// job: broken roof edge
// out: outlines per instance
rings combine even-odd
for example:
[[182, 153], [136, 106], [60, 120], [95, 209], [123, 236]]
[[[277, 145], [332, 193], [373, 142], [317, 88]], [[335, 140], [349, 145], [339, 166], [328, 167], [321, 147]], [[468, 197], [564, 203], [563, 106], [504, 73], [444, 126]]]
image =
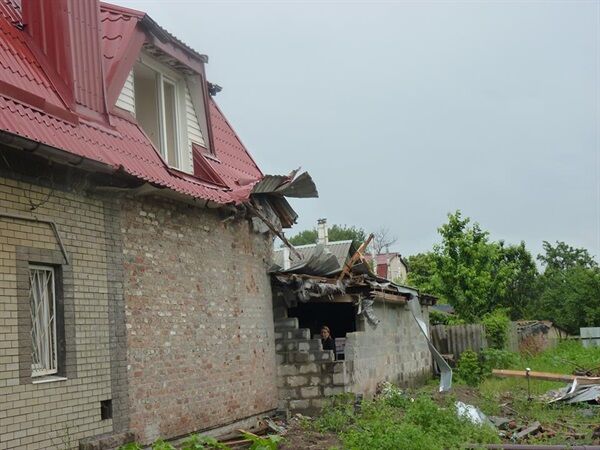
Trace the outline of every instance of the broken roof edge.
[[[124, 170], [123, 166], [118, 166], [77, 155], [65, 150], [9, 132], [4, 130], [0, 130], [0, 144], [19, 151], [23, 151], [36, 156], [63, 166], [78, 169], [85, 172], [105, 174], [110, 176], [123, 175], [155, 189], [155, 194], [161, 191], [173, 193], [169, 196], [173, 199], [178, 198], [185, 199], [185, 203], [198, 205], [199, 202], [214, 207], [224, 207], [233, 205], [233, 202], [220, 202], [206, 198], [202, 198], [151, 182]], [[216, 187], [203, 183], [204, 187], [213, 189]], [[119, 188], [122, 190], [135, 190], [136, 186], [129, 188]]]
[[[355, 242], [352, 240], [340, 240], [338, 241], [329, 241], [326, 245], [325, 243], [326, 246], [330, 245], [339, 244], [346, 244]], [[314, 247], [319, 244], [317, 243], [312, 243], [314, 244], [309, 244], [297, 245], [293, 246], [297, 249], [300, 249], [312, 247]], [[284, 249], [280, 247], [281, 248], [274, 249], [274, 252], [281, 251]]]

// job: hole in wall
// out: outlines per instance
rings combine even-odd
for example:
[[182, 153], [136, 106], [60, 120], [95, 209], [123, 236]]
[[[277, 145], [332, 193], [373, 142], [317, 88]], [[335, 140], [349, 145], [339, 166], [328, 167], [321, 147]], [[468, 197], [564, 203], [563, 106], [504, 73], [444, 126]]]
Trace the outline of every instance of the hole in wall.
[[104, 400], [100, 402], [101, 416], [101, 420], [105, 420], [112, 419], [112, 401], [113, 400], [109, 399], [108, 400]]

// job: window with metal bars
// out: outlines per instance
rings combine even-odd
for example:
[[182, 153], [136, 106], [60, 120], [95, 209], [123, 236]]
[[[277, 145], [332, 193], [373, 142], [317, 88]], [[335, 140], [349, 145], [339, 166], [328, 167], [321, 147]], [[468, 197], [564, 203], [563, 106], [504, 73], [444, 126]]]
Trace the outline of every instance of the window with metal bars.
[[55, 270], [52, 266], [29, 265], [30, 289], [29, 293], [32, 325], [31, 331], [32, 347], [32, 376], [36, 377], [56, 374], [58, 370], [56, 319], [56, 303]]

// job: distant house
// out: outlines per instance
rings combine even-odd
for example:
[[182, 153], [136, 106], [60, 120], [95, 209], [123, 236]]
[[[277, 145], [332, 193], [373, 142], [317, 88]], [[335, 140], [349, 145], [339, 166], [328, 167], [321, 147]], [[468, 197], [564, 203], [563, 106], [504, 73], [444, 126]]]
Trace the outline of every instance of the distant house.
[[[406, 282], [408, 270], [408, 267], [405, 261], [402, 257], [400, 253], [386, 253], [375, 255], [375, 259], [374, 268], [378, 276], [391, 280], [397, 281], [402, 283]], [[369, 261], [373, 261], [373, 255], [366, 255], [366, 259]]]

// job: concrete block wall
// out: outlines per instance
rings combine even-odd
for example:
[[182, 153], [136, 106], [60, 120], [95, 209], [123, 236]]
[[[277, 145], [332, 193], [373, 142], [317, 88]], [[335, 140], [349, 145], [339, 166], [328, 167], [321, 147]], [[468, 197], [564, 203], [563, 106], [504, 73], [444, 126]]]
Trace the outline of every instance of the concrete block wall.
[[[386, 381], [405, 386], [419, 383], [431, 377], [432, 366], [431, 355], [426, 341], [407, 306], [393, 305], [377, 301], [374, 305], [374, 312], [380, 321], [376, 328], [360, 317], [359, 327], [360, 331], [349, 333], [346, 337], [345, 358], [347, 362], [351, 364], [349, 387], [350, 391], [368, 396], [374, 395], [378, 383]], [[427, 307], [422, 307], [423, 320], [429, 324], [429, 317]]]
[[[118, 236], [111, 235], [105, 224], [116, 220], [112, 201], [59, 185], [45, 186], [33, 178], [0, 176], [0, 211], [48, 219], [56, 222], [70, 259], [70, 264], [66, 265], [54, 234], [48, 225], [0, 217], [0, 449], [28, 449], [77, 448], [80, 439], [113, 430], [113, 419], [101, 420], [100, 401], [112, 398], [111, 371], [111, 347], [109, 325], [109, 292], [115, 289], [109, 275], [108, 261], [113, 257]], [[28, 263], [53, 264], [61, 273], [64, 298], [65, 342], [63, 367], [58, 367], [66, 379], [34, 384], [31, 375], [31, 324], [28, 294]], [[39, 206], [32, 212], [32, 205]]]
[[279, 317], [275, 322], [276, 349], [278, 358], [278, 368], [279, 408], [295, 412], [311, 415], [319, 412], [329, 397], [346, 391], [349, 378], [345, 361], [334, 361], [333, 351], [323, 351], [320, 339], [311, 339], [310, 330], [298, 328], [298, 318], [291, 318]]
[[160, 436], [168, 438], [199, 430], [212, 428], [277, 408], [277, 386], [274, 329], [270, 280], [266, 272], [270, 261], [271, 239], [253, 232], [247, 222], [224, 222], [218, 212], [144, 198], [144, 200], [124, 200], [121, 205], [125, 276], [124, 281], [129, 395], [130, 427], [140, 441], [146, 443]]

